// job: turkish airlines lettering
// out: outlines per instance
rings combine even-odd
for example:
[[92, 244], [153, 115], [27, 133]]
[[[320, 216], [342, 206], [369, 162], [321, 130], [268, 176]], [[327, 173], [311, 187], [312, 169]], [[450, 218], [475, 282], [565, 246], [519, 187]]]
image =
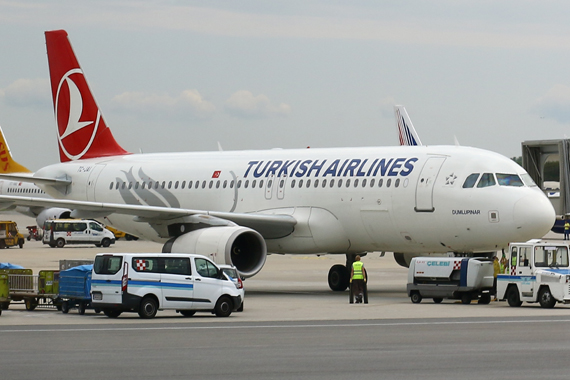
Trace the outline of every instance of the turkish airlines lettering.
[[[246, 278], [261, 271], [268, 253], [297, 254], [345, 254], [349, 266], [355, 255], [375, 251], [392, 251], [401, 262], [413, 255], [450, 252], [471, 253], [491, 252], [506, 247], [509, 242], [542, 237], [554, 223], [554, 211], [550, 203], [522, 168], [504, 156], [480, 149], [450, 146], [415, 146], [282, 150], [197, 152], [150, 154], [129, 154], [115, 141], [96, 104], [64, 30], [45, 32], [57, 126], [61, 163], [44, 167], [34, 174], [34, 181], [57, 200], [1, 196], [0, 202], [49, 207], [70, 207], [73, 217], [104, 217], [115, 227], [137, 236], [164, 243], [164, 252], [204, 253], [220, 264], [234, 264]], [[348, 285], [348, 271], [344, 265], [334, 265], [329, 272], [329, 287], [343, 291]]]

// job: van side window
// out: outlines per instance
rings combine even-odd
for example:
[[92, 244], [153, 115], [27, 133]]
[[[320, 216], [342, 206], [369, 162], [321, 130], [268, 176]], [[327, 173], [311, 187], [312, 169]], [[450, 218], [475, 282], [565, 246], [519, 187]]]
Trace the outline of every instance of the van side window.
[[92, 230], [99, 231], [99, 232], [103, 231], [103, 229], [99, 224], [94, 222], [90, 222], [89, 225], [89, 226]]
[[96, 256], [94, 264], [94, 272], [97, 274], [107, 274], [112, 275], [117, 273], [121, 269], [123, 258], [122, 256]]
[[73, 223], [71, 226], [71, 230], [79, 232], [84, 231], [88, 228], [87, 227], [86, 223]]
[[175, 274], [187, 275], [191, 275], [191, 270], [189, 258], [174, 258], [170, 259], [164, 259], [164, 273]]
[[202, 277], [206, 277], [217, 278], [219, 277], [218, 269], [209, 261], [205, 259], [197, 258], [195, 260], [197, 271]]
[[136, 272], [140, 272], [159, 273], [159, 269], [158, 258], [138, 258], [134, 257], [132, 260], [132, 267]]

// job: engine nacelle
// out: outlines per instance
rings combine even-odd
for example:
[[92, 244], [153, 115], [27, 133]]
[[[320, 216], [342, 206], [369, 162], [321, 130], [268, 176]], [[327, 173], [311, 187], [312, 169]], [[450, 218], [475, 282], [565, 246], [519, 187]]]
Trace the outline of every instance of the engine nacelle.
[[240, 274], [245, 277], [250, 277], [258, 273], [264, 265], [267, 255], [267, 249], [265, 241], [261, 235], [256, 231], [247, 227], [235, 226], [223, 226], [219, 227], [208, 227], [189, 232], [168, 241], [163, 248], [163, 253], [191, 253], [200, 254], [209, 257], [217, 264], [223, 264], [235, 266]]
[[42, 229], [46, 220], [70, 218], [71, 210], [62, 208], [45, 208], [37, 215], [36, 220], [37, 225]]

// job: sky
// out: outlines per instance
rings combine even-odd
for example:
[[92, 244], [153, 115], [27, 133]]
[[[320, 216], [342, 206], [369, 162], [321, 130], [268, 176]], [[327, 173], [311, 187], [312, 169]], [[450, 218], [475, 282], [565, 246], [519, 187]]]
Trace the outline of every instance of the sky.
[[218, 142], [224, 150], [323, 147], [393, 146], [399, 144], [392, 106], [404, 104], [424, 145], [453, 145], [455, 137], [460, 144], [494, 151], [509, 157], [521, 155], [521, 141], [567, 138], [570, 133], [570, 2], [563, 0], [472, 0], [407, 1], [403, 0], [338, 0], [116, 1], [46, 0], [0, 1], [0, 123], [15, 159], [33, 171], [59, 161], [44, 36], [46, 30], [65, 29], [108, 126], [121, 146], [132, 152], [218, 151]]

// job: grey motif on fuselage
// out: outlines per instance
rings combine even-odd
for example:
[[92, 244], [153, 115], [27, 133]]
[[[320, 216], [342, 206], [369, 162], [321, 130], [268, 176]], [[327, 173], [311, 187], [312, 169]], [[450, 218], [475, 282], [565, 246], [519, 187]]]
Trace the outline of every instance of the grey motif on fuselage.
[[[144, 200], [145, 204], [150, 206], [180, 208], [180, 203], [174, 194], [160, 184], [159, 183], [158, 189], [156, 185], [157, 182], [143, 172], [141, 167], [138, 173], [140, 180], [137, 180], [132, 173], [133, 168], [131, 167], [128, 172], [122, 171], [126, 177], [126, 181], [119, 178], [116, 179], [119, 184], [119, 192], [125, 203], [143, 205], [138, 199]], [[151, 186], [142, 186], [139, 181], [146, 184]], [[129, 190], [129, 184], [132, 184], [131, 188]], [[122, 186], [124, 182], [126, 186]], [[162, 196], [163, 200], [158, 195]]]

